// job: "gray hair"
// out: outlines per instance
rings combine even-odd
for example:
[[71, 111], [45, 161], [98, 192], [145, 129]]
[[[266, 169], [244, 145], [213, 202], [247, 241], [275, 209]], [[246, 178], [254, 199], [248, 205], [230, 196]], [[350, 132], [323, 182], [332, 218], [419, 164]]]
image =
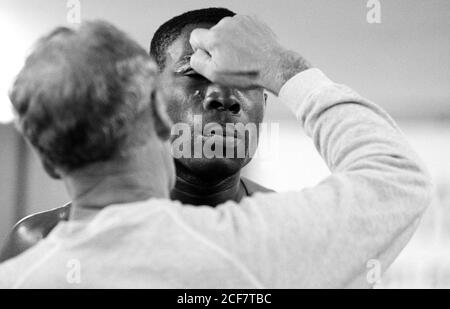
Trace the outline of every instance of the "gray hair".
[[108, 23], [97, 21], [84, 23], [76, 30], [64, 27], [59, 27], [39, 40], [16, 79], [10, 93], [10, 98], [17, 116], [17, 127], [38, 152], [45, 166], [57, 167], [67, 172], [95, 162], [107, 160], [129, 148], [145, 143], [153, 130], [151, 104], [155, 89], [156, 65], [142, 48], [124, 33]]

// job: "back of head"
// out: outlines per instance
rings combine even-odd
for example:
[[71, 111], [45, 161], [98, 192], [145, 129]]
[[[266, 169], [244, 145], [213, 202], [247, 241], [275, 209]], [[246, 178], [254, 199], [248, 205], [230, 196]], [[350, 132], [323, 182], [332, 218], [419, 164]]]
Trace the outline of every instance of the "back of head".
[[84, 22], [77, 30], [64, 27], [58, 28], [39, 40], [16, 79], [10, 94], [10, 98], [17, 115], [17, 126], [22, 133], [36, 149], [46, 167], [50, 166], [66, 172], [83, 167], [91, 163], [107, 160], [145, 142], [152, 133], [151, 108], [151, 101], [154, 91], [156, 67], [144, 49], [117, 28], [105, 22]]
[[225, 17], [231, 17], [237, 14], [225, 8], [214, 8], [207, 8], [189, 11], [174, 17], [163, 24], [158, 28], [153, 37], [150, 44], [150, 54], [156, 61], [160, 70], [164, 69], [165, 63], [165, 56], [167, 48], [176, 40], [182, 31], [187, 25], [203, 23], [207, 23], [216, 24]]

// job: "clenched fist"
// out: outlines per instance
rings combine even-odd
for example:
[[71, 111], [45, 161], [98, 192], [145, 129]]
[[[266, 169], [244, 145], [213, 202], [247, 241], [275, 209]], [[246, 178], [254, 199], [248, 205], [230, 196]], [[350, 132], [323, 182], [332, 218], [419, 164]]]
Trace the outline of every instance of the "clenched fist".
[[286, 49], [279, 44], [275, 35], [268, 26], [253, 17], [241, 15], [223, 18], [219, 23], [210, 29], [195, 29], [191, 34], [190, 43], [194, 51], [190, 61], [193, 69], [213, 82], [232, 87], [247, 88], [261, 87], [277, 94], [285, 82], [296, 74], [311, 67], [300, 55]]

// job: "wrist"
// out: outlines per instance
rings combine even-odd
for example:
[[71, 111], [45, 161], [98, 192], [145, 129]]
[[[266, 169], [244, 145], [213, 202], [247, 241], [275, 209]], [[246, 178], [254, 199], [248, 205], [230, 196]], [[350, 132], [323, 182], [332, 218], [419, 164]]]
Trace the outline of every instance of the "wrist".
[[286, 82], [293, 77], [299, 73], [312, 67], [304, 58], [297, 53], [292, 51], [283, 49], [283, 50], [278, 51], [274, 61], [271, 61], [274, 65], [270, 73], [267, 77], [267, 84], [263, 87], [277, 95], [278, 95], [281, 89]]

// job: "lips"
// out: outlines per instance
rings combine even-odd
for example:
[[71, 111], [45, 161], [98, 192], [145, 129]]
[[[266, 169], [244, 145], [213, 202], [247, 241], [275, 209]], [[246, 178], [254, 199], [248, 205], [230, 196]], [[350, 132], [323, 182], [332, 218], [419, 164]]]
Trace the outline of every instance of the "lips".
[[241, 137], [239, 134], [238, 130], [235, 130], [234, 125], [234, 124], [225, 125], [221, 125], [217, 123], [208, 123], [204, 126], [202, 134], [204, 137], [221, 136], [224, 138], [229, 138], [240, 139]]

